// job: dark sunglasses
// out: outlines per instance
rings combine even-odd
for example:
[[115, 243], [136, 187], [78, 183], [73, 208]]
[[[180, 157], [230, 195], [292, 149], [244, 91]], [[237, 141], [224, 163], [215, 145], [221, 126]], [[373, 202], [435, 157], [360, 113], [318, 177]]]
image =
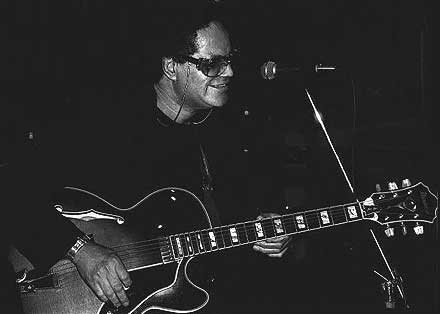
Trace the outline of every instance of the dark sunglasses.
[[234, 52], [227, 56], [217, 56], [209, 59], [201, 58], [195, 58], [190, 56], [182, 55], [178, 55], [176, 58], [177, 61], [187, 61], [197, 66], [195, 67], [205, 75], [209, 77], [216, 77], [224, 73], [226, 69], [233, 61], [237, 57], [237, 53]]

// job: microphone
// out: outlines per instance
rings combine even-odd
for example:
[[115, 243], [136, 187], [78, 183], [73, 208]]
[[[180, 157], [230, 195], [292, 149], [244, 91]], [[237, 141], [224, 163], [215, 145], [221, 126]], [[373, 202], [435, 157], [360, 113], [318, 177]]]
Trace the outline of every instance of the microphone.
[[331, 71], [336, 70], [336, 66], [325, 66], [321, 64], [315, 64], [312, 68], [307, 68], [296, 66], [288, 66], [290, 65], [282, 66], [277, 66], [276, 62], [270, 61], [266, 61], [260, 68], [260, 72], [263, 79], [268, 80], [272, 80], [280, 74], [278, 73], [307, 72], [311, 70], [316, 73], [324, 71]]

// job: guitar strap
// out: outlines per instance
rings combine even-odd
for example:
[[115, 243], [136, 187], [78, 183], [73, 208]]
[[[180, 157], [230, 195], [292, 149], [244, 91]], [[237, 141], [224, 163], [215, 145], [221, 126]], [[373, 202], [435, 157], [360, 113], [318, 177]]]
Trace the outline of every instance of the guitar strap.
[[212, 177], [209, 170], [208, 161], [204, 149], [200, 143], [201, 161], [202, 184], [202, 188], [204, 197], [204, 203], [206, 210], [207, 210], [213, 226], [220, 226], [221, 224], [220, 220], [220, 216], [216, 207], [213, 195], [214, 188], [213, 187], [213, 182]]

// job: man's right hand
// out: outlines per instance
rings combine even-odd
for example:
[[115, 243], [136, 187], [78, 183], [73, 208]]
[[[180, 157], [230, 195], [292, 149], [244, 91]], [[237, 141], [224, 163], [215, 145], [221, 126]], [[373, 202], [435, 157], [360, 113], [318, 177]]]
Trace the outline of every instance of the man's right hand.
[[128, 306], [130, 303], [124, 290], [130, 287], [132, 282], [126, 269], [119, 257], [111, 250], [93, 242], [88, 242], [76, 253], [73, 262], [76, 266], [81, 276], [102, 302], [107, 302], [110, 300], [116, 308], [121, 305]]

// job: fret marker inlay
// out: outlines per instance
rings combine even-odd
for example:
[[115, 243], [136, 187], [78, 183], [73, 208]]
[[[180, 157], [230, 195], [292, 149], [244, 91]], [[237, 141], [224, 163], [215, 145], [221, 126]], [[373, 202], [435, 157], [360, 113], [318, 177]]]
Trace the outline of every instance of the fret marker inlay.
[[260, 222], [256, 222], [255, 224], [257, 236], [259, 238], [263, 238], [264, 236], [264, 234], [261, 223]]
[[281, 234], [285, 232], [284, 231], [282, 224], [281, 219], [276, 219], [273, 221], [275, 226], [275, 230], [277, 234]]
[[197, 240], [199, 241], [197, 241], [202, 252], [204, 250], [204, 246], [203, 248], [201, 237], [199, 233], [197, 233]]
[[178, 252], [179, 256], [183, 256], [184, 255], [183, 253], [183, 249], [181, 244], [180, 239], [179, 237], [176, 237], [176, 241], [178, 249]]
[[186, 239], [187, 243], [189, 252], [191, 254], [193, 253], [190, 239], [188, 235], [187, 234]]
[[306, 229], [305, 220], [303, 215], [298, 215], [294, 218], [296, 218], [296, 221], [299, 229]]
[[320, 214], [321, 220], [323, 225], [331, 224], [330, 223], [330, 219], [327, 211], [321, 211]]
[[228, 230], [230, 230], [230, 234], [232, 239], [232, 241], [235, 245], [235, 243], [239, 243], [238, 237], [237, 233], [236, 228], [233, 227]]
[[347, 208], [348, 214], [350, 219], [354, 219], [358, 217], [357, 210], [356, 212], [356, 207], [354, 206], [348, 206]]
[[217, 245], [215, 237], [213, 232], [211, 231], [208, 233], [211, 241], [211, 246], [213, 249], [217, 247]]

